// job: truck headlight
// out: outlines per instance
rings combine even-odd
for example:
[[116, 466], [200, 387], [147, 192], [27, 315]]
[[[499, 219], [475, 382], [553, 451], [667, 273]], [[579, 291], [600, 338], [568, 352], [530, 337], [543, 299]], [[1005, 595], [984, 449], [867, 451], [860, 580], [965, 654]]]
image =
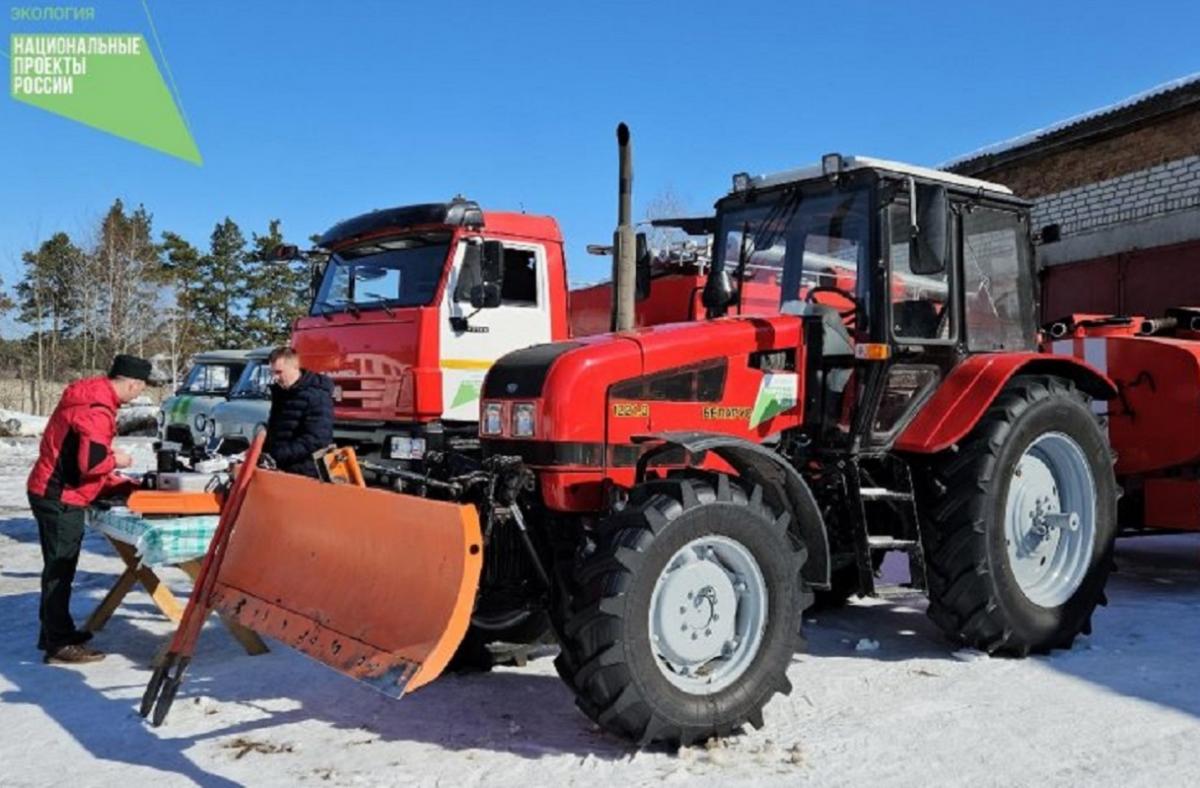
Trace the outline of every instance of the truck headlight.
[[419, 437], [415, 438], [407, 436], [388, 436], [384, 449], [384, 457], [388, 459], [409, 460], [420, 460], [424, 457], [426, 446], [426, 440]]
[[499, 402], [485, 402], [482, 407], [480, 431], [484, 435], [500, 435], [502, 432], [502, 426], [503, 404]]
[[535, 430], [535, 418], [534, 409], [535, 407], [533, 403], [518, 403], [513, 406], [512, 413], [512, 433], [514, 437], [533, 437]]

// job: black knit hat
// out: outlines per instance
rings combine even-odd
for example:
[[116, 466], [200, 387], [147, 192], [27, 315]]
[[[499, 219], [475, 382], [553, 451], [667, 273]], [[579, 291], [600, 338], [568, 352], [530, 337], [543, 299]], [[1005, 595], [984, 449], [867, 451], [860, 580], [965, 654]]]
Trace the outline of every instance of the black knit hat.
[[148, 383], [152, 373], [152, 366], [150, 362], [137, 356], [125, 354], [119, 354], [114, 357], [109, 373], [109, 377], [123, 377], [141, 380]]

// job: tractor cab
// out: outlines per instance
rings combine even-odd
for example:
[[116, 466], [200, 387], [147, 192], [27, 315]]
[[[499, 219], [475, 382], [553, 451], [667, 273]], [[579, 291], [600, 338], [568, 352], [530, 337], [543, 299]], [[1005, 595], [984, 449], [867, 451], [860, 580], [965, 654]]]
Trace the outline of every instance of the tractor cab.
[[968, 354], [1032, 350], [1036, 347], [1034, 268], [1028, 229], [1028, 204], [1001, 185], [904, 164], [830, 154], [818, 166], [758, 177], [737, 174], [732, 192], [718, 202], [713, 264], [704, 295], [711, 316], [736, 310], [747, 272], [766, 273], [780, 284], [780, 311], [805, 319], [805, 376], [809, 382], [805, 439], [823, 445], [887, 448], [945, 376]]

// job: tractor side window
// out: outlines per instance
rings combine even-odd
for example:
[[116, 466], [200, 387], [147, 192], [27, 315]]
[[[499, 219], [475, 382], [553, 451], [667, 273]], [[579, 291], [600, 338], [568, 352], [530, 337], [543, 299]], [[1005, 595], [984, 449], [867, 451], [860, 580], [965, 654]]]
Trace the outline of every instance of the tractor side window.
[[907, 201], [896, 201], [889, 206], [888, 213], [891, 274], [890, 289], [892, 334], [899, 341], [952, 340], [954, 329], [951, 312], [948, 308], [950, 288], [947, 270], [935, 275], [919, 275], [912, 272], [909, 261], [910, 256], [911, 223]]
[[505, 247], [503, 257], [504, 277], [502, 287], [501, 298], [503, 303], [518, 306], [537, 306], [537, 254], [534, 250]]
[[968, 348], [973, 351], [1021, 350], [1033, 347], [1036, 332], [1030, 252], [1023, 217], [1013, 212], [977, 207], [962, 216], [963, 289], [967, 322]]

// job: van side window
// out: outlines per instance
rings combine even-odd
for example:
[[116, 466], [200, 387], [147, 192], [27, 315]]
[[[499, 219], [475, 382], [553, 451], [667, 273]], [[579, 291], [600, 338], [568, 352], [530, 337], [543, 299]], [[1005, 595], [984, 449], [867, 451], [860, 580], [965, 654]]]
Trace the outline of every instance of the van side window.
[[503, 303], [524, 306], [537, 306], [537, 255], [534, 250], [506, 248], [503, 256], [504, 276], [501, 297]]

